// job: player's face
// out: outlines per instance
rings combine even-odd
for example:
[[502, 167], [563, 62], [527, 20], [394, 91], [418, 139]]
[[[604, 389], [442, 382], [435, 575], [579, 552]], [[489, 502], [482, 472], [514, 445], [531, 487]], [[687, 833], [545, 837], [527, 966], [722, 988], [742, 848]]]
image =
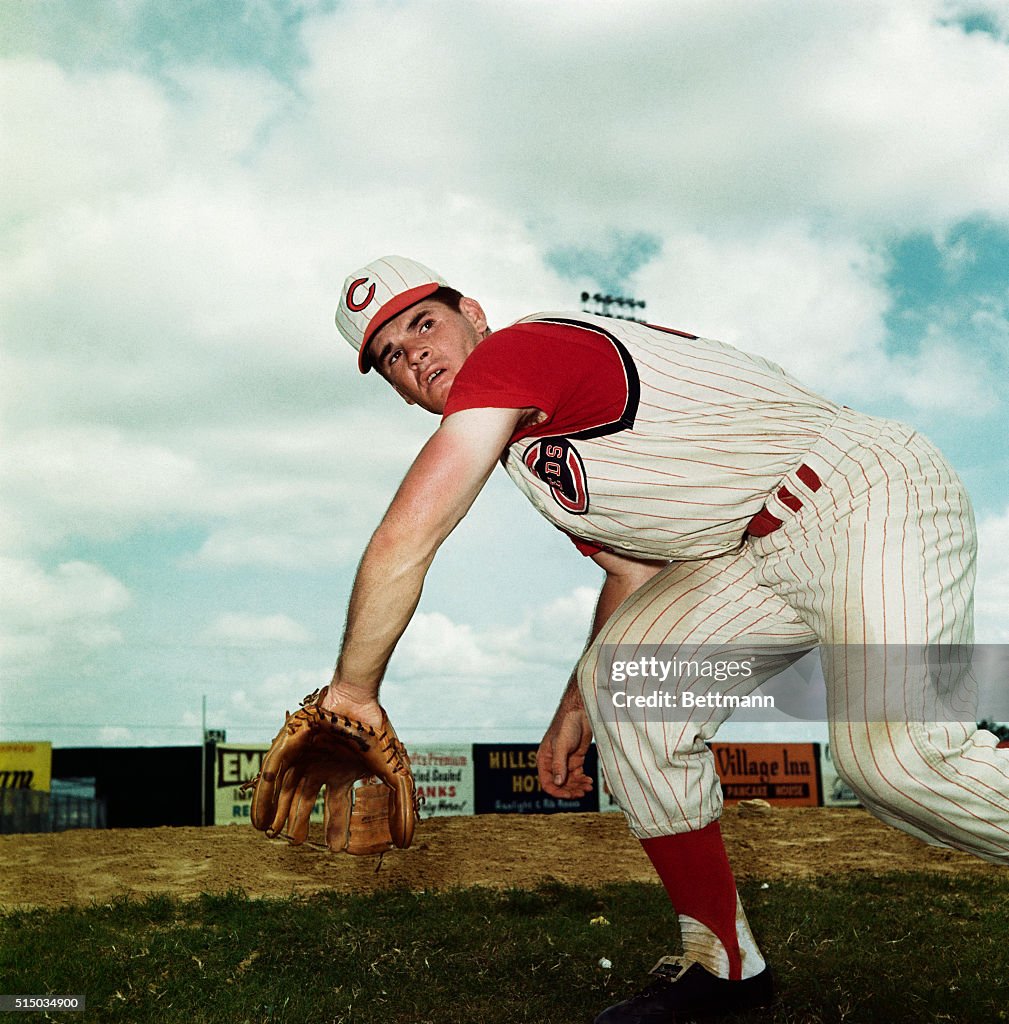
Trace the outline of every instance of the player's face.
[[370, 341], [370, 351], [375, 366], [409, 404], [416, 404], [433, 413], [441, 414], [457, 372], [487, 331], [487, 320], [480, 305], [474, 299], [462, 298], [458, 312], [438, 300], [424, 300], [407, 309], [382, 327]]

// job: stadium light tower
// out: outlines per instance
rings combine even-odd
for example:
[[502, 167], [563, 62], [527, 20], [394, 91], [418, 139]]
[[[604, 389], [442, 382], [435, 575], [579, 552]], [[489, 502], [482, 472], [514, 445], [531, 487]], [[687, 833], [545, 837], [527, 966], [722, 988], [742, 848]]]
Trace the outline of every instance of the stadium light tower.
[[[608, 317], [632, 321], [641, 323], [646, 322], [632, 313], [637, 309], [645, 309], [646, 301], [623, 296], [582, 291], [580, 300], [583, 305], [583, 311]], [[584, 308], [590, 301], [596, 304], [596, 309], [588, 309]], [[612, 311], [614, 306], [619, 311]], [[629, 311], [627, 313], [621, 312], [625, 309]]]

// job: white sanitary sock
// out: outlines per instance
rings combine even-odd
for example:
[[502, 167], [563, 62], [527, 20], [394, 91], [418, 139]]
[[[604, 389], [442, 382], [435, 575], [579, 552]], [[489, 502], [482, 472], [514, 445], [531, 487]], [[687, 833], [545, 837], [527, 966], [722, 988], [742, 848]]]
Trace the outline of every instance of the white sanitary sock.
[[[707, 970], [718, 977], [727, 979], [729, 975], [729, 962], [728, 955], [722, 943], [710, 929], [690, 916], [678, 915], [685, 957], [699, 963]], [[736, 936], [740, 951], [741, 969], [741, 978], [745, 979], [759, 974], [766, 965], [751, 931], [737, 892], [736, 905]]]

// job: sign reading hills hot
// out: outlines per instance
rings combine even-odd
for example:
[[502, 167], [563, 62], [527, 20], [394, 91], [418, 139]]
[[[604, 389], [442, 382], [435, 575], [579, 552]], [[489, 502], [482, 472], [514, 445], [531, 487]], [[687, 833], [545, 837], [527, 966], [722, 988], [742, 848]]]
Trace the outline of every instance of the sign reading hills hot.
[[[537, 767], [537, 744], [473, 744], [476, 813], [525, 813], [546, 814], [570, 811], [599, 811], [599, 792], [595, 788], [579, 800], [560, 799], [549, 796], [540, 786]], [[591, 778], [597, 774], [596, 754], [594, 745], [586, 756], [585, 771]]]

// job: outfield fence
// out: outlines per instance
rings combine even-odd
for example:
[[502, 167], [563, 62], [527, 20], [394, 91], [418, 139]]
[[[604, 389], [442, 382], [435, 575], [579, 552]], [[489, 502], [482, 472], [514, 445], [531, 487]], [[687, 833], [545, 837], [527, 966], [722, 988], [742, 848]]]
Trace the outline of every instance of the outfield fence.
[[0, 789], [0, 834], [50, 832], [81, 828], [106, 828], [106, 802], [101, 798], [65, 794], [57, 794], [27, 789]]

